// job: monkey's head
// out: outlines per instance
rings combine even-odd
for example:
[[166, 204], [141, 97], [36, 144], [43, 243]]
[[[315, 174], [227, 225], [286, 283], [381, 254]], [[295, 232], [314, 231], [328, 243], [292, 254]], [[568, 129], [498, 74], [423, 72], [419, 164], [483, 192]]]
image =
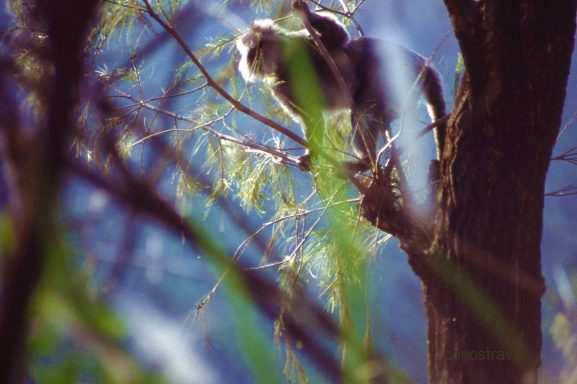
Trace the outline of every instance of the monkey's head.
[[275, 26], [273, 21], [269, 19], [255, 20], [251, 26], [251, 30], [242, 35], [237, 41], [236, 45], [241, 57], [238, 68], [245, 80], [252, 82], [259, 79], [271, 76], [274, 77], [282, 59], [283, 42], [287, 36], [286, 32], [279, 27]]

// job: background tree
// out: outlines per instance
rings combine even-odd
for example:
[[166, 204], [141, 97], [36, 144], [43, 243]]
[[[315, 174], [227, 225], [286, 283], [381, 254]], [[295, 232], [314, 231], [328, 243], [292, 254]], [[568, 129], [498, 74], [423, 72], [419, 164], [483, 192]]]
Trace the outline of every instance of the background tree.
[[[427, 166], [416, 160], [414, 144], [425, 141], [402, 119], [383, 157], [396, 156], [394, 168], [344, 180], [335, 170], [334, 161], [348, 160], [349, 127], [346, 114], [326, 116], [326, 132], [313, 138], [333, 161], [319, 160], [310, 173], [297, 169], [295, 161], [306, 142], [286, 127], [291, 123], [263, 89], [245, 88], [239, 77], [232, 48], [244, 25], [225, 32], [214, 25], [234, 26], [240, 14], [252, 20], [254, 6], [267, 5], [260, 17], [276, 15], [286, 28], [303, 27], [291, 14], [289, 2], [251, 2], [250, 8], [227, 2], [209, 3], [132, 1], [64, 2], [46, 1], [9, 1], [13, 25], [4, 25], [0, 64], [0, 143], [1, 167], [0, 264], [0, 381], [67, 381], [157, 382], [165, 379], [146, 371], [161, 369], [171, 382], [237, 382], [249, 373], [246, 382], [307, 381], [389, 382], [420, 381], [424, 366], [409, 371], [391, 357], [395, 339], [384, 337], [380, 310], [386, 293], [377, 279], [392, 234], [406, 254], [423, 287], [428, 328], [429, 376], [431, 382], [535, 382], [541, 354], [541, 296], [544, 291], [540, 257], [545, 177], [560, 127], [575, 27], [575, 2], [461, 2], [445, 1], [465, 65], [456, 69], [456, 98], [449, 122], [448, 142], [441, 159], [439, 180], [432, 189], [411, 176]], [[562, 268], [554, 276], [560, 294], [552, 299], [560, 313], [553, 323], [553, 337], [568, 361], [564, 379], [574, 380], [574, 291], [569, 277]], [[364, 2], [342, 2], [326, 10], [339, 14], [352, 30], [362, 31], [358, 6]], [[552, 158], [575, 164], [575, 149], [569, 140], [567, 150]], [[187, 331], [173, 324], [183, 318], [181, 309], [191, 310]], [[183, 336], [192, 337], [194, 346], [207, 339], [208, 348], [194, 349]], [[430, 59], [435, 60], [443, 50], [438, 40]], [[156, 303], [151, 307], [135, 292], [143, 292]], [[414, 327], [412, 319], [401, 317], [394, 321]], [[362, 7], [380, 9], [384, 4], [367, 2]], [[212, 364], [220, 375], [202, 367]], [[430, 200], [433, 208], [418, 209]]]

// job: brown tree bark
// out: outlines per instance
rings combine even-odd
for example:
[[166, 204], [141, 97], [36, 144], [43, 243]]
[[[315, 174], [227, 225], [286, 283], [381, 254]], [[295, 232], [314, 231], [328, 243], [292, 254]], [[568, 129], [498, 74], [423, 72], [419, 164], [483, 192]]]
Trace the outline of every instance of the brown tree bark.
[[540, 362], [541, 342], [541, 297], [545, 289], [540, 260], [545, 179], [554, 143], [559, 131], [574, 40], [576, 4], [574, 0], [547, 1], [543, 0], [473, 1], [445, 0], [464, 60], [466, 72], [448, 123], [447, 137], [440, 164], [435, 213], [427, 217], [419, 216], [394, 189], [386, 176], [378, 177], [363, 189], [362, 214], [373, 224], [397, 237], [409, 258], [409, 263], [422, 282], [428, 326], [429, 380], [434, 383], [535, 383]]
[[471, 1], [445, 0], [466, 65], [466, 75], [448, 125], [447, 145], [441, 160], [440, 203], [436, 215], [433, 246], [428, 255], [429, 270], [423, 277], [428, 328], [430, 382], [435, 383], [536, 383], [541, 351], [541, 296], [545, 289], [541, 272], [540, 249], [542, 231], [545, 178], [554, 143], [560, 126], [575, 30], [575, 1]]

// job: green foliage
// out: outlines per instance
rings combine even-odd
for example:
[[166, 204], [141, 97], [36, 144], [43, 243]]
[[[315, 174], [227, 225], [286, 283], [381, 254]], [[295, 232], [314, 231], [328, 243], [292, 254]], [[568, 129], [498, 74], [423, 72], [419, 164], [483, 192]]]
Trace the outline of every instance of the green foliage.
[[5, 258], [15, 250], [16, 244], [16, 237], [13, 224], [9, 216], [3, 213], [0, 213], [0, 250], [3, 252], [0, 252], [0, 263], [3, 263], [7, 261]]
[[457, 97], [457, 93], [461, 85], [462, 79], [464, 75], [465, 71], [465, 66], [462, 54], [460, 53], [459, 53], [457, 58], [457, 62], [456, 67], [454, 73], [454, 82], [453, 80], [454, 88], [454, 96]]
[[564, 358], [566, 361], [566, 367], [561, 374], [559, 383], [574, 383], [577, 379], [577, 371], [574, 370], [577, 365], [577, 331], [574, 323], [572, 324], [564, 314], [558, 312], [553, 321], [550, 331], [556, 346], [562, 353]]
[[135, 24], [137, 19], [143, 16], [140, 10], [141, 6], [139, 2], [132, 0], [126, 0], [117, 2], [104, 2], [100, 10], [99, 17], [99, 21], [96, 25], [90, 32], [87, 41], [87, 47], [93, 52], [101, 52], [112, 38], [112, 36], [118, 34], [118, 32], [125, 33], [125, 39], [132, 44], [131, 36], [134, 31]]
[[254, 153], [249, 150], [236, 147], [232, 147], [227, 150], [225, 163], [228, 164], [226, 175], [229, 183], [235, 187], [236, 195], [245, 209], [255, 209], [261, 213], [265, 213], [262, 205], [266, 202], [271, 202], [276, 206], [279, 211], [284, 211], [288, 207], [295, 206], [295, 197], [292, 176], [289, 172], [286, 166], [277, 164], [274, 159], [265, 154]]
[[28, 345], [29, 362], [33, 376], [40, 382], [60, 382], [83, 381], [87, 378], [94, 382], [113, 383], [139, 382], [146, 383], [160, 383], [165, 382], [160, 376], [143, 371], [121, 345], [128, 339], [124, 325], [108, 307], [100, 302], [85, 283], [89, 276], [83, 271], [71, 265], [72, 256], [68, 247], [60, 238], [59, 231], [55, 229], [45, 255], [46, 269], [34, 298], [32, 328]]

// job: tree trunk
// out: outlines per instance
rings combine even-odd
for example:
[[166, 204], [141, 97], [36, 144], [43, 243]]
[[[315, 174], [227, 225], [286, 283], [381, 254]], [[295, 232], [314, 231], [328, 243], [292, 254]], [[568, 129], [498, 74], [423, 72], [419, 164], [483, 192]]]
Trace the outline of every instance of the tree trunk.
[[540, 300], [545, 288], [541, 273], [540, 252], [544, 198], [544, 183], [553, 146], [559, 130], [575, 30], [575, 0], [548, 1], [522, 0], [465, 2], [457, 0], [445, 0], [465, 60], [466, 73], [448, 124], [447, 142], [441, 160], [440, 202], [435, 219], [433, 248], [426, 255], [426, 271], [417, 271], [423, 282], [428, 323], [429, 373], [431, 383], [536, 383], [541, 351], [541, 313]]

